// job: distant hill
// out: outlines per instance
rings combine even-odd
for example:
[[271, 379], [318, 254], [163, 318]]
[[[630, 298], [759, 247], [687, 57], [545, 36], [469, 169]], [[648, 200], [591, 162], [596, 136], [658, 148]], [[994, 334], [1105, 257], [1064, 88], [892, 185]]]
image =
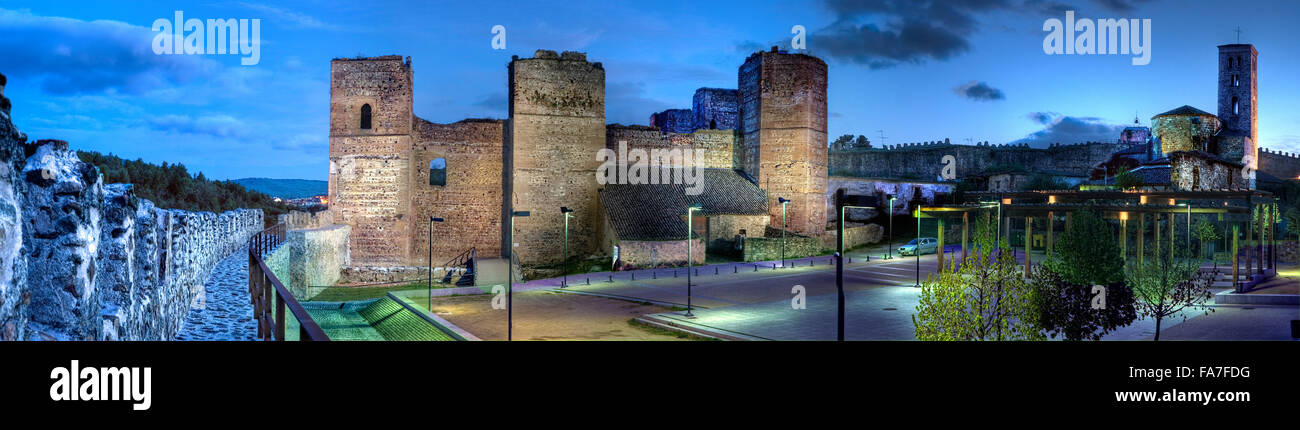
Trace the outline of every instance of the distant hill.
[[290, 179], [250, 178], [242, 178], [231, 181], [243, 186], [248, 189], [257, 191], [273, 197], [279, 197], [283, 199], [295, 199], [327, 194], [328, 190], [328, 182], [320, 180]]

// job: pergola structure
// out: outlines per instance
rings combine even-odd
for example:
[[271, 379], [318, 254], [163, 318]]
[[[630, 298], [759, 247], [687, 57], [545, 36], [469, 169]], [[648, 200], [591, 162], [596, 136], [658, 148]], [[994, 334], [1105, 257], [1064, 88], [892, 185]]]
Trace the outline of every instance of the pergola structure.
[[[1049, 257], [1053, 251], [1053, 239], [1057, 222], [1064, 222], [1064, 228], [1069, 229], [1073, 213], [1082, 210], [1090, 210], [1119, 223], [1118, 238], [1126, 263], [1131, 258], [1140, 264], [1145, 257], [1144, 248], [1148, 231], [1154, 236], [1152, 255], [1160, 255], [1163, 250], [1173, 254], [1176, 247], [1175, 227], [1181, 221], [1187, 225], [1187, 237], [1191, 237], [1191, 216], [1214, 214], [1226, 231], [1231, 227], [1230, 241], [1227, 250], [1232, 259], [1233, 286], [1240, 292], [1247, 286], [1275, 275], [1277, 258], [1274, 211], [1267, 210], [1256, 220], [1252, 214], [1275, 202], [1271, 193], [1257, 190], [1223, 190], [1197, 191], [1045, 190], [1016, 192], [968, 192], [963, 204], [923, 207], [916, 210], [917, 217], [937, 219], [939, 248], [944, 249], [944, 222], [958, 219], [962, 222], [961, 245], [963, 262], [969, 249], [970, 212], [987, 211], [999, 212], [999, 230], [1003, 240], [1010, 244], [1012, 219], [1023, 219], [1025, 227], [1025, 275], [1030, 274], [1034, 219], [1046, 220], [1045, 241], [1042, 247]], [[944, 252], [938, 252], [939, 270], [944, 270]], [[1244, 229], [1246, 246], [1239, 246], [1238, 235]], [[1135, 253], [1130, 257], [1128, 244], [1131, 237], [1135, 244]], [[1162, 220], [1168, 225], [1166, 238], [1162, 241]]]

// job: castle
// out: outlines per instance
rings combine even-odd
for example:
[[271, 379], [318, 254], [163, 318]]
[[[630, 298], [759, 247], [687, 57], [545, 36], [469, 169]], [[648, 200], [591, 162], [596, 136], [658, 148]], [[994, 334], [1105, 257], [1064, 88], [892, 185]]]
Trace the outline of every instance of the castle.
[[[903, 197], [893, 213], [906, 213], [910, 205], [932, 203], [955, 190], [956, 179], [976, 183], [990, 191], [1017, 191], [1030, 175], [1050, 175], [1070, 186], [1110, 185], [1119, 170], [1132, 170], [1149, 190], [1255, 189], [1255, 180], [1232, 173], [1256, 162], [1262, 178], [1294, 178], [1300, 174], [1300, 157], [1257, 149], [1256, 49], [1249, 44], [1219, 46], [1218, 116], [1186, 106], [1154, 116], [1150, 129], [1134, 122], [1113, 141], [1031, 148], [1026, 145], [955, 145], [945, 140], [882, 147], [827, 144], [827, 65], [816, 57], [774, 49], [753, 53], [737, 69], [737, 88], [699, 88], [689, 109], [672, 109], [650, 115], [648, 126], [605, 124], [605, 69], [581, 53], [538, 50], [532, 58], [513, 58], [508, 67], [508, 119], [469, 119], [449, 124], [432, 123], [413, 115], [412, 60], [395, 55], [331, 61], [329, 200], [333, 219], [353, 227], [349, 242], [352, 266], [422, 266], [431, 253], [435, 264], [472, 249], [485, 256], [505, 255], [507, 231], [514, 224], [513, 246], [522, 265], [544, 265], [562, 262], [561, 245], [567, 239], [571, 256], [612, 255], [632, 267], [685, 262], [690, 245], [713, 251], [742, 247], [746, 237], [763, 237], [784, 225], [797, 235], [826, 238], [835, 215], [827, 212], [831, 191], [827, 183], [878, 198]], [[599, 151], [621, 147], [645, 150], [687, 148], [702, 150], [704, 194], [683, 193], [680, 185], [600, 185], [596, 179]], [[942, 177], [945, 156], [953, 156], [955, 177]], [[431, 217], [445, 219], [430, 234]], [[528, 217], [510, 217], [514, 211], [529, 211]], [[703, 251], [692, 256], [703, 262]]]
[[[554, 264], [564, 259], [558, 251], [568, 229], [568, 249], [572, 255], [609, 255], [618, 245], [621, 261], [636, 266], [685, 261], [687, 252], [687, 205], [697, 205], [691, 238], [697, 246], [728, 246], [739, 236], [764, 234], [768, 226], [780, 228], [783, 208], [777, 199], [788, 199], [784, 211], [789, 231], [815, 237], [825, 233], [827, 172], [827, 66], [821, 59], [778, 49], [753, 54], [738, 68], [738, 89], [699, 89], [691, 111], [653, 117], [652, 123], [675, 124], [670, 128], [605, 124], [605, 72], [600, 62], [588, 62], [584, 53], [537, 50], [532, 58], [514, 57], [508, 66], [509, 116], [506, 120], [465, 120], [450, 124], [436, 124], [414, 116], [411, 58], [392, 56], [332, 60], [331, 64], [329, 202], [334, 221], [352, 226], [349, 244], [352, 266], [423, 265], [430, 252], [437, 263], [472, 248], [484, 256], [504, 255], [506, 230], [514, 226], [514, 248], [521, 264]], [[688, 196], [679, 185], [599, 185], [596, 180], [598, 150], [618, 147], [621, 141], [632, 149], [691, 148], [703, 151], [704, 193]], [[430, 235], [431, 217], [443, 218]], [[528, 217], [510, 217], [514, 211], [530, 211]], [[568, 220], [559, 208], [571, 209]]]

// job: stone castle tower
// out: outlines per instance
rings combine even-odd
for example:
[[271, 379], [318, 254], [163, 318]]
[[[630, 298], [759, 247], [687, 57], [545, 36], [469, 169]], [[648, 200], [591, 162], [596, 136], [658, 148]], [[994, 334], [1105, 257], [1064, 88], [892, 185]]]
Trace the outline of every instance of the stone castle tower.
[[353, 260], [376, 264], [405, 265], [410, 250], [411, 208], [408, 183], [412, 142], [412, 73], [410, 59], [395, 55], [357, 59], [336, 59], [331, 62], [329, 161], [329, 202], [336, 221], [354, 226], [348, 242]]
[[828, 149], [827, 144], [827, 93], [828, 69], [825, 62], [813, 56], [780, 52], [775, 47], [770, 51], [758, 52], [748, 57], [738, 72], [741, 144], [736, 145], [736, 167], [758, 181], [758, 186], [768, 191], [771, 226], [781, 226], [782, 207], [777, 198], [791, 199], [786, 212], [789, 229], [805, 235], [818, 236], [825, 233]]
[[1223, 126], [1218, 142], [1220, 155], [1231, 160], [1240, 160], [1243, 156], [1250, 155], [1250, 159], [1257, 160], [1258, 153], [1257, 94], [1257, 61], [1258, 53], [1252, 44], [1229, 44], [1219, 46], [1218, 103], [1217, 115]]
[[[596, 160], [596, 153], [605, 147], [605, 72], [600, 62], [588, 62], [584, 53], [567, 52], [557, 55], [554, 51], [537, 50], [533, 58], [514, 58], [508, 67], [509, 83], [509, 120], [505, 136], [504, 149], [502, 230], [510, 229], [510, 211], [530, 211], [530, 217], [516, 218], [514, 241], [518, 245], [515, 249], [521, 264], [561, 262], [563, 256], [555, 250], [564, 239], [562, 206], [575, 210], [569, 223], [570, 255], [584, 255], [596, 252], [597, 241], [604, 222], [594, 173], [601, 163]], [[509, 249], [502, 233], [502, 253]]]

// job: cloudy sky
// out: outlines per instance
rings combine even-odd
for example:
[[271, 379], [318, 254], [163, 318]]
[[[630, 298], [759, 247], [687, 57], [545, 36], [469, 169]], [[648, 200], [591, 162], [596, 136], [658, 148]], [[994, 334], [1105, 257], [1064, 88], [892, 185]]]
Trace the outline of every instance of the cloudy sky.
[[[192, 2], [64, 2], [0, 0], [0, 73], [6, 74], [15, 123], [32, 138], [68, 139], [74, 146], [154, 162], [179, 162], [216, 180], [250, 177], [325, 179], [326, 173], [330, 58], [394, 54], [413, 56], [416, 115], [439, 123], [474, 117], [506, 117], [506, 67], [511, 55], [530, 56], [536, 48], [584, 51], [607, 70], [607, 119], [609, 123], [644, 124], [651, 113], [668, 108], [688, 108], [695, 88], [736, 86], [736, 70], [748, 54], [777, 43], [788, 49], [793, 25], [808, 29], [807, 50], [829, 63], [829, 135], [864, 134], [875, 143], [895, 143], [934, 140], [1050, 143], [1116, 139], [1117, 128], [1185, 104], [1216, 112], [1216, 45], [1243, 40], [1259, 49], [1259, 134], [1263, 147], [1300, 152], [1300, 56], [1293, 24], [1300, 16], [1300, 3], [1286, 0], [1251, 2], [1251, 7], [1227, 8], [1222, 2], [1161, 0], [774, 1], [722, 2], [402, 2], [388, 1], [342, 2], [307, 0], [281, 2], [198, 1]], [[189, 18], [261, 18], [261, 56], [258, 65], [243, 66], [235, 55], [155, 55], [151, 50], [153, 20], [171, 17], [179, 9]], [[1127, 55], [1044, 55], [1044, 19], [1064, 19], [1066, 9], [1083, 18], [1149, 18], [1153, 23], [1151, 64], [1134, 67]], [[491, 49], [492, 26], [505, 25], [507, 50]]]

